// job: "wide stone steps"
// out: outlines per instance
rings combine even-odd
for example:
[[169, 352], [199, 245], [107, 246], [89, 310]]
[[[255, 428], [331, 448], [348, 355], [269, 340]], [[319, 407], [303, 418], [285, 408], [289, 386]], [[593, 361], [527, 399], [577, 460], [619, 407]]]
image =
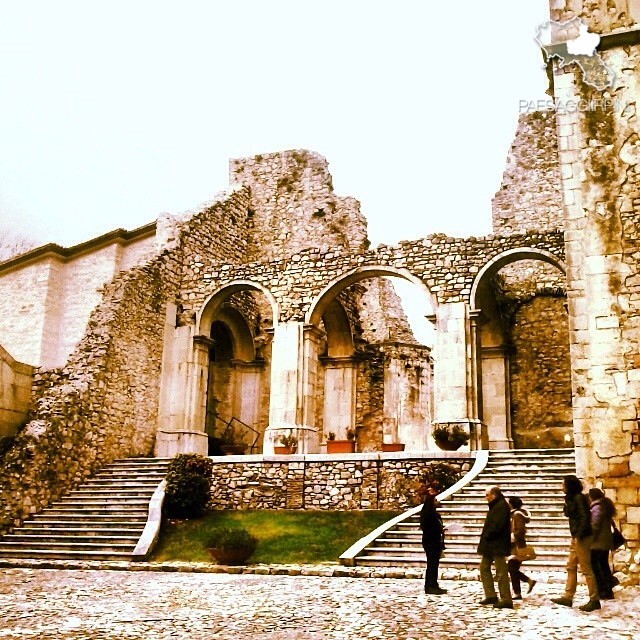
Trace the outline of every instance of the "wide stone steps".
[[[439, 510], [445, 524], [452, 528], [446, 535], [446, 548], [441, 563], [441, 567], [477, 568], [480, 559], [476, 552], [477, 546], [487, 510], [485, 491], [489, 486], [498, 485], [506, 496], [517, 495], [523, 499], [525, 507], [531, 512], [532, 518], [528, 526], [528, 540], [536, 549], [538, 557], [527, 562], [527, 566], [551, 569], [563, 568], [566, 563], [570, 538], [567, 520], [563, 513], [562, 479], [564, 475], [575, 474], [575, 458], [573, 449], [557, 450], [510, 450], [490, 451], [486, 467], [470, 483], [442, 502]], [[354, 561], [359, 565], [425, 565], [425, 556], [421, 544], [418, 514], [413, 514], [382, 533], [359, 553]]]
[[158, 485], [166, 475], [170, 459], [137, 459], [116, 461], [104, 467], [80, 487], [70, 492], [39, 513], [32, 516], [10, 534], [0, 538], [0, 558], [25, 559], [119, 560], [130, 560], [147, 521], [149, 502]]

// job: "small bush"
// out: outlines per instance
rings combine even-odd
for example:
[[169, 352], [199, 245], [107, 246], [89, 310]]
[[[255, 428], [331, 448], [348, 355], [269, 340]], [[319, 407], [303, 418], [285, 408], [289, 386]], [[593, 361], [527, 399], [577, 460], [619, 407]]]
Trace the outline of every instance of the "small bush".
[[445, 490], [454, 484], [460, 479], [461, 475], [457, 468], [447, 463], [436, 462], [430, 464], [428, 468], [421, 476], [421, 482], [441, 492]]
[[244, 528], [240, 527], [221, 527], [214, 530], [207, 543], [207, 548], [226, 549], [238, 549], [242, 548], [251, 549], [252, 554], [257, 546], [258, 540]]
[[211, 480], [213, 468], [213, 463], [209, 458], [196, 454], [179, 454], [174, 458], [169, 467], [167, 478], [167, 484], [165, 492], [165, 507], [168, 518], [186, 519], [198, 517], [202, 515], [209, 503]]

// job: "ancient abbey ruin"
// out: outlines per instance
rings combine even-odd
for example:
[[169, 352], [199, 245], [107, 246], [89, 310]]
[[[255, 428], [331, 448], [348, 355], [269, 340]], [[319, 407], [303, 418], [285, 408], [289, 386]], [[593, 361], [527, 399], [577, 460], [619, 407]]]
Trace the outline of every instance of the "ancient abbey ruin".
[[[365, 221], [356, 199], [335, 194], [326, 159], [308, 150], [283, 151], [230, 161], [229, 190], [200, 209], [159, 219], [133, 231], [118, 230], [69, 249], [50, 244], [0, 263], [0, 435], [5, 443], [0, 474], [0, 532], [8, 529], [114, 458], [194, 452], [216, 454], [230, 432], [246, 453], [270, 456], [283, 436], [294, 435], [301, 455], [325, 454], [329, 433], [343, 440], [354, 430], [358, 452], [371, 452], [401, 442], [408, 456], [434, 449], [433, 426], [459, 427], [470, 435], [469, 448], [575, 447], [579, 474], [589, 483], [600, 482], [617, 504], [624, 533], [634, 547], [640, 540], [640, 301], [639, 126], [636, 118], [640, 4], [631, 1], [582, 12], [583, 2], [553, 3], [552, 20], [582, 16], [601, 37], [600, 53], [617, 75], [616, 88], [604, 93], [618, 103], [589, 110], [535, 112], [521, 116], [500, 189], [493, 202], [493, 234], [478, 238], [454, 238], [437, 233], [391, 246], [368, 247]], [[418, 343], [388, 278], [406, 279], [430, 305], [434, 344]], [[556, 98], [593, 100], [604, 95], [584, 83], [576, 67], [554, 68], [552, 76]]]

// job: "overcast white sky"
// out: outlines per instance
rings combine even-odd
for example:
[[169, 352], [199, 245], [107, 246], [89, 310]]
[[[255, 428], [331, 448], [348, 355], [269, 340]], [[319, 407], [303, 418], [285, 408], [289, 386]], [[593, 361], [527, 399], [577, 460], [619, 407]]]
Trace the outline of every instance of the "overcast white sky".
[[536, 25], [548, 18], [548, 0], [462, 0], [452, 3], [421, 0], [367, 1], [236, 0], [232, 2], [68, 2], [0, 2], [0, 226], [11, 225], [40, 243], [53, 242], [69, 246], [119, 227], [131, 229], [154, 220], [160, 212], [189, 210], [227, 187], [227, 158], [292, 148], [309, 148], [328, 158], [337, 193], [360, 199], [373, 245], [420, 237], [436, 231], [457, 235], [479, 235], [490, 231], [490, 199], [499, 186], [506, 153], [514, 132], [520, 100], [542, 98], [546, 81], [540, 51], [534, 40]]

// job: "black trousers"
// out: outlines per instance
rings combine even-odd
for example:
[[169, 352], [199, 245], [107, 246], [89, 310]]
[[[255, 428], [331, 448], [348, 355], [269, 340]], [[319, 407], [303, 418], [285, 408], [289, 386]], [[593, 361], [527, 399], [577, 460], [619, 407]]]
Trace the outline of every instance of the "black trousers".
[[440, 545], [434, 546], [432, 541], [426, 541], [423, 537], [422, 545], [426, 555], [427, 565], [425, 576], [425, 588], [438, 588], [438, 575], [440, 556], [443, 548]]
[[530, 578], [519, 570], [523, 562], [515, 558], [510, 558], [507, 564], [511, 583], [514, 595], [521, 595], [521, 581], [528, 582]]
[[611, 595], [614, 584], [613, 577], [609, 563], [609, 550], [591, 549], [591, 561], [592, 567], [597, 583], [599, 594], [602, 596]]

